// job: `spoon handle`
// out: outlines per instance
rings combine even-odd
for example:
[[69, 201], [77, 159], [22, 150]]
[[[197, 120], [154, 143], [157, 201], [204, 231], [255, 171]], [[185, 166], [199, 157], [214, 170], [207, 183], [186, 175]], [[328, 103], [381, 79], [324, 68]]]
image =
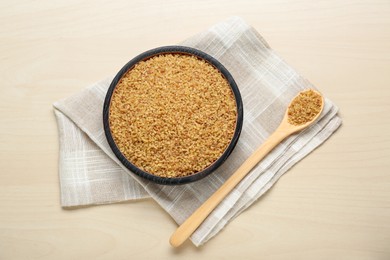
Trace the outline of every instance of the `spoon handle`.
[[191, 236], [194, 231], [198, 228], [207, 217], [219, 204], [233, 189], [251, 170], [256, 164], [260, 161], [278, 144], [284, 139], [291, 134], [290, 132], [285, 130], [281, 125], [236, 171], [219, 189], [196, 210], [172, 235], [170, 239], [170, 244], [174, 247], [180, 246], [185, 240]]

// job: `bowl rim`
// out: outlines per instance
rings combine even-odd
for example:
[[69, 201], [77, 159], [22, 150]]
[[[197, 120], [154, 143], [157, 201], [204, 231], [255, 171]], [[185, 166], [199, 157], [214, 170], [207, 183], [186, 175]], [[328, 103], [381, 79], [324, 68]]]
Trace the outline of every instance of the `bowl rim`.
[[[190, 183], [201, 179], [207, 176], [217, 169], [229, 156], [235, 147], [241, 133], [243, 122], [243, 105], [241, 95], [237, 85], [229, 71], [217, 60], [210, 55], [197, 49], [191, 47], [176, 45], [158, 47], [147, 51], [146, 51], [138, 55], [125, 64], [112, 80], [105, 97], [103, 108], [103, 126], [106, 138], [109, 145], [115, 155], [124, 166], [136, 175], [158, 184], [169, 185], [176, 185]], [[232, 90], [236, 102], [237, 110], [236, 128], [233, 137], [228, 146], [220, 157], [209, 166], [201, 171], [197, 173], [187, 176], [170, 178], [157, 176], [140, 169], [129, 161], [122, 153], [117, 146], [112, 136], [109, 121], [109, 110], [111, 102], [111, 98], [118, 83], [124, 74], [135, 66], [139, 62], [161, 54], [168, 54], [170, 53], [177, 53], [195, 56], [208, 62], [221, 72], [228, 82]]]

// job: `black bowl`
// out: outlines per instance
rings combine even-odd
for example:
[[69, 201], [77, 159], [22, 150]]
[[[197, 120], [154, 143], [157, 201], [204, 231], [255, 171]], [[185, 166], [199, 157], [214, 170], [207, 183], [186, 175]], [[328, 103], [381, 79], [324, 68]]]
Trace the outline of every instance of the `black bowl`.
[[[103, 122], [105, 134], [108, 142], [112, 150], [116, 156], [125, 167], [138, 176], [159, 184], [170, 185], [175, 185], [188, 183], [200, 180], [214, 171], [229, 157], [237, 142], [241, 132], [243, 121], [243, 106], [241, 96], [238, 88], [232, 76], [224, 66], [214, 58], [207, 54], [199, 50], [193, 48], [181, 46], [166, 46], [153, 49], [140, 54], [128, 62], [117, 74], [113, 80], [107, 92], [105, 99], [103, 110]], [[227, 80], [233, 92], [236, 101], [237, 113], [236, 128], [232, 139], [226, 150], [224, 152], [215, 162], [203, 170], [192, 175], [174, 178], [160, 177], [144, 171], [140, 169], [129, 161], [121, 152], [115, 143], [110, 130], [109, 121], [109, 110], [112, 96], [115, 88], [122, 76], [136, 64], [141, 61], [146, 60], [154, 56], [169, 53], [176, 53], [192, 55], [208, 62], [220, 71]]]

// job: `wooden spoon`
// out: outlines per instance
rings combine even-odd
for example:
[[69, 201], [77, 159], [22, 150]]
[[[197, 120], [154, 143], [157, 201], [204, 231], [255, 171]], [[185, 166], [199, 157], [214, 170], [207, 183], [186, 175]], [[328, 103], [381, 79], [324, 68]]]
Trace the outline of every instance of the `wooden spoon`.
[[[297, 132], [302, 130], [312, 124], [318, 118], [322, 111], [324, 106], [324, 101], [322, 95], [316, 91], [311, 89], [300, 92], [290, 104], [279, 127], [275, 131], [240, 167], [218, 190], [195, 211], [173, 234], [170, 239], [170, 244], [174, 247], [180, 246], [185, 240], [191, 236], [194, 231], [198, 228], [207, 217], [232, 190], [272, 149], [287, 137]], [[310, 113], [313, 115], [297, 125], [291, 121], [295, 114], [296, 119], [296, 113], [303, 113], [302, 118], [295, 120], [300, 120]], [[313, 98], [314, 96], [318, 99], [312, 101], [315, 103], [310, 103], [310, 98]]]

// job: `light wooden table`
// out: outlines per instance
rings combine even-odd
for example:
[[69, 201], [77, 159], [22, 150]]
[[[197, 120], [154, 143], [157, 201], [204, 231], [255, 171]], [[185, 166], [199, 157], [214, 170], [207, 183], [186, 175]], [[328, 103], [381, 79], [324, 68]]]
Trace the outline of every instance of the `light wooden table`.
[[[45, 1], [1, 1], [0, 8], [0, 259], [222, 259], [390, 259], [390, 1], [385, 1], [244, 1], [181, 1], [177, 0], [151, 1]], [[239, 15], [260, 31], [274, 49], [340, 107], [344, 122], [342, 128], [322, 146], [289, 171], [267, 194], [225, 228], [220, 234], [200, 249], [188, 242], [178, 251], [168, 245], [168, 238], [176, 227], [172, 219], [152, 200], [64, 210], [59, 205], [58, 162], [58, 142], [57, 129], [51, 104], [58, 99], [72, 95], [92, 83], [114, 73], [133, 56], [145, 50], [162, 45], [174, 44], [232, 15]]]

